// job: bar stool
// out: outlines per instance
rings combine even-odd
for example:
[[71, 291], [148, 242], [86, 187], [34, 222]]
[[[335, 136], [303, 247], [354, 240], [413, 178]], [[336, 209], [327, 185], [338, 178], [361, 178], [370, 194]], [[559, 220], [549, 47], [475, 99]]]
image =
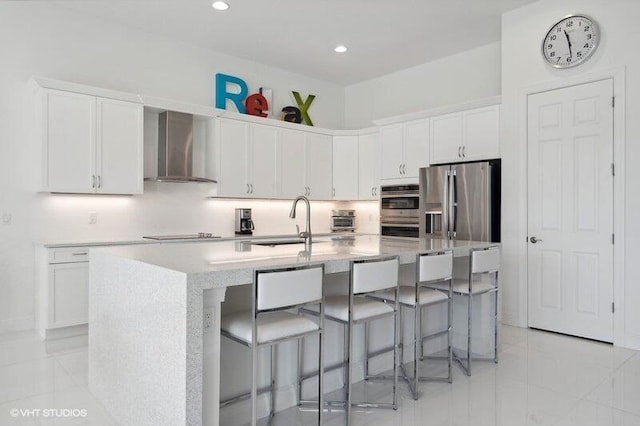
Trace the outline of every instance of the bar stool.
[[[413, 379], [407, 374], [403, 364], [404, 354], [404, 348], [403, 337], [400, 340], [400, 367], [403, 378], [407, 383], [414, 399], [418, 399], [418, 381], [441, 381], [452, 382], [452, 352], [451, 335], [452, 313], [452, 287], [453, 255], [451, 250], [428, 253], [420, 253], [416, 255], [416, 281], [414, 286], [402, 285], [399, 288], [400, 320], [400, 331], [403, 336], [403, 308], [412, 309], [414, 314], [413, 361]], [[447, 377], [427, 377], [420, 374], [420, 360], [423, 360], [423, 343], [427, 340], [445, 334], [447, 335], [447, 347], [448, 373]], [[447, 303], [447, 324], [445, 329], [424, 336], [422, 332], [422, 317], [424, 308]], [[390, 303], [395, 302], [395, 295], [390, 290], [373, 294], [369, 296]], [[367, 352], [367, 368], [369, 358], [385, 353], [392, 349], [383, 349], [371, 354]], [[365, 343], [369, 340], [366, 332], [365, 333]]]
[[[390, 290], [394, 292], [397, 300], [399, 260], [397, 256], [351, 261], [350, 265], [349, 294], [342, 296], [325, 296], [325, 318], [343, 324], [345, 328], [346, 337], [345, 360], [345, 376], [346, 398], [345, 405], [347, 426], [351, 424], [352, 406], [371, 408], [388, 408], [397, 409], [397, 385], [398, 353], [397, 349], [398, 335], [398, 326], [397, 322], [398, 302], [393, 305], [363, 297], [370, 293], [383, 290]], [[367, 322], [390, 316], [394, 318], [394, 341], [393, 374], [394, 378], [393, 387], [393, 399], [391, 403], [352, 402], [352, 382], [353, 338], [354, 325]]]
[[[279, 343], [292, 340], [300, 341], [303, 337], [318, 334], [319, 342], [318, 420], [318, 425], [322, 425], [323, 403], [323, 374], [324, 306], [322, 292], [324, 272], [324, 265], [307, 265], [298, 267], [258, 270], [254, 274], [252, 310], [224, 316], [221, 321], [221, 334], [250, 348], [252, 361], [252, 379], [250, 392], [229, 399], [220, 403], [221, 407], [250, 397], [252, 402], [251, 415], [251, 425], [255, 426], [257, 419], [256, 401], [258, 393], [271, 392], [269, 417], [274, 416], [274, 358], [273, 347]], [[269, 347], [271, 351], [271, 377], [269, 386], [261, 390], [257, 389], [257, 350], [262, 347]], [[289, 311], [301, 309], [312, 305], [319, 306], [317, 323], [306, 317]]]
[[[500, 253], [499, 246], [490, 246], [485, 248], [471, 249], [469, 259], [469, 270], [468, 279], [461, 279], [455, 278], [453, 284], [453, 294], [467, 297], [467, 346], [466, 357], [461, 358], [453, 350], [453, 357], [469, 377], [471, 373], [472, 360], [479, 361], [492, 361], [498, 364], [498, 348], [497, 325], [498, 303], [498, 277], [500, 266]], [[479, 296], [493, 292], [494, 298], [494, 313], [493, 317], [494, 327], [494, 356], [489, 358], [483, 357], [472, 357], [472, 340], [471, 338], [473, 326], [472, 322], [473, 314], [473, 298]], [[489, 276], [489, 282], [482, 281], [482, 276]], [[437, 285], [437, 287], [443, 289], [442, 285]], [[462, 359], [466, 358], [466, 363]]]

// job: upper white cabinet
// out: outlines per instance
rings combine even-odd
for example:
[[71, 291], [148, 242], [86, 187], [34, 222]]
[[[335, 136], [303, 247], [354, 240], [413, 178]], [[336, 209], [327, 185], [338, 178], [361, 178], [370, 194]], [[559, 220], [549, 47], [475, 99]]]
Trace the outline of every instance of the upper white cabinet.
[[123, 194], [140, 194], [143, 190], [143, 106], [137, 103], [51, 89], [42, 89], [43, 178], [41, 190], [49, 192]]
[[331, 136], [326, 135], [282, 128], [280, 132], [280, 186], [279, 197], [284, 198], [294, 198], [300, 194], [316, 200], [329, 200], [333, 198], [332, 159], [333, 144]]
[[431, 118], [431, 163], [435, 164], [451, 162], [472, 161], [496, 158], [500, 157], [499, 144], [499, 127], [500, 105], [493, 105], [488, 107], [479, 108], [438, 116]]
[[378, 133], [362, 134], [358, 138], [358, 200], [377, 200], [379, 196], [380, 155], [380, 145]]
[[359, 188], [358, 183], [359, 172], [358, 171], [358, 136], [334, 136], [333, 141], [333, 199], [338, 200], [354, 200], [358, 199]]
[[220, 149], [220, 173], [218, 177], [218, 195], [230, 197], [251, 197], [266, 198], [276, 196], [276, 165], [277, 129], [263, 125], [230, 119], [220, 118], [218, 122], [218, 137]]
[[284, 198], [294, 198], [299, 195], [306, 195], [307, 191], [305, 167], [306, 167], [305, 133], [301, 131], [288, 129], [282, 129], [280, 132], [280, 159], [279, 163], [280, 177], [280, 196]]
[[417, 178], [419, 168], [429, 166], [429, 119], [422, 119], [383, 127], [380, 130], [381, 162], [381, 180], [412, 178]]

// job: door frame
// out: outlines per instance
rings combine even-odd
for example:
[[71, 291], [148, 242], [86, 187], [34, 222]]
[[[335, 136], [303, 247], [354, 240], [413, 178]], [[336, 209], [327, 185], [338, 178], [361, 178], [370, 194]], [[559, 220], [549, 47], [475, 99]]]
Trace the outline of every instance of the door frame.
[[521, 147], [520, 166], [524, 173], [520, 188], [520, 203], [523, 213], [520, 218], [519, 252], [518, 257], [521, 266], [519, 281], [519, 322], [522, 327], [528, 328], [528, 170], [528, 95], [560, 89], [607, 79], [613, 79], [613, 94], [615, 98], [615, 107], [613, 111], [613, 140], [615, 172], [613, 187], [613, 214], [615, 241], [613, 248], [613, 290], [615, 309], [613, 316], [613, 344], [617, 346], [630, 346], [632, 342], [626, 342], [625, 324], [624, 320], [625, 316], [625, 202], [625, 165], [624, 156], [626, 144], [625, 123], [626, 99], [625, 66], [616, 67], [536, 84], [527, 87], [521, 90], [519, 97], [520, 111], [519, 128], [520, 140], [524, 142]]

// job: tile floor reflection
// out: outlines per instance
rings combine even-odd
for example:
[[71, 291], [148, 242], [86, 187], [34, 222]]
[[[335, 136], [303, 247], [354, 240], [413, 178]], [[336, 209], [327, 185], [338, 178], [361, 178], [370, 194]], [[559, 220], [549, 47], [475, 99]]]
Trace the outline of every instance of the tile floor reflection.
[[[419, 425], [442, 426], [527, 426], [532, 425], [581, 426], [640, 426], [640, 352], [586, 340], [537, 331], [504, 326], [501, 330], [500, 364], [475, 363], [473, 377], [466, 377], [458, 367], [454, 371], [454, 383], [421, 383], [422, 398], [414, 402], [405, 386], [399, 388], [399, 410], [364, 410], [355, 412], [353, 425], [400, 426]], [[0, 425], [117, 425], [87, 388], [87, 336], [43, 342], [33, 333], [0, 334]], [[85, 409], [86, 416], [72, 417], [12, 416], [12, 409], [46, 409]], [[272, 424], [288, 426], [314, 424], [315, 414], [290, 409], [277, 415]], [[336, 411], [327, 413], [325, 425], [335, 426], [344, 424], [343, 413]], [[383, 399], [387, 390], [384, 386], [375, 390]]]

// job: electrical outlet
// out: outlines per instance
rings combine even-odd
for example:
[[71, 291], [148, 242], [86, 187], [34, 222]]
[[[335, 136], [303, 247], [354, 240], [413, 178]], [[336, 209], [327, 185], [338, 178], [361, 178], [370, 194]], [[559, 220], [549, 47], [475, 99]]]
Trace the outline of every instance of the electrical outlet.
[[10, 225], [12, 222], [12, 217], [11, 213], [4, 213], [2, 216], [2, 221], [3, 225]]
[[203, 316], [203, 331], [207, 331], [211, 329], [213, 326], [214, 315], [213, 311], [204, 311]]
[[97, 224], [98, 218], [97, 212], [90, 212], [89, 214], [88, 223], [91, 224]]

